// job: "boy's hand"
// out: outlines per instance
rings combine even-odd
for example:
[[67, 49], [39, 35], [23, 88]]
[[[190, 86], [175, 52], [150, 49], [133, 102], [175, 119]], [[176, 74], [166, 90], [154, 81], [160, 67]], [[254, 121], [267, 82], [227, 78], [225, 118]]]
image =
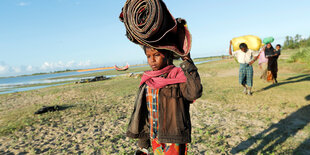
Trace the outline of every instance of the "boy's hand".
[[229, 54], [232, 55], [231, 47], [232, 45], [232, 40], [230, 40], [229, 50]]
[[249, 65], [251, 65], [255, 62], [253, 60], [249, 62]]

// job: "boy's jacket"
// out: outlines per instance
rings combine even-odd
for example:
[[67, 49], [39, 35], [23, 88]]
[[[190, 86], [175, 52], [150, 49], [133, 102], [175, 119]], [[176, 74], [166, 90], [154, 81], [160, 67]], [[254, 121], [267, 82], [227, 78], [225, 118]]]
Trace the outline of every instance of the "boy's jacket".
[[[191, 124], [189, 110], [192, 102], [202, 96], [202, 87], [199, 75], [197, 71], [197, 68], [191, 60], [187, 60], [180, 64], [180, 65], [187, 79], [187, 83], [181, 83], [168, 85], [163, 88], [159, 89], [159, 123], [158, 140], [162, 143], [177, 143], [182, 144], [191, 142]], [[139, 88], [133, 112], [131, 116], [126, 135], [131, 138], [139, 138], [139, 147], [146, 148], [150, 146], [149, 139], [150, 138], [149, 127], [148, 113], [146, 101], [145, 89], [146, 85], [144, 84], [139, 87]]]

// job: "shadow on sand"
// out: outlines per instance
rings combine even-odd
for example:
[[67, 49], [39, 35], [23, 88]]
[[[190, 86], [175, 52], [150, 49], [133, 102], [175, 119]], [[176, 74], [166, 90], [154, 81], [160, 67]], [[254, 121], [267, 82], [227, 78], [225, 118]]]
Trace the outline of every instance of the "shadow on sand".
[[305, 97], [305, 100], [310, 101], [310, 95], [309, 95]]
[[[249, 155], [253, 154], [257, 154], [259, 152], [263, 153], [261, 154], [266, 154], [266, 153], [275, 151], [276, 147], [280, 145], [285, 142], [288, 138], [294, 136], [298, 131], [303, 129], [310, 121], [310, 105], [308, 105], [301, 108], [295, 112], [291, 114], [284, 119], [280, 120], [277, 124], [272, 124], [269, 128], [254, 136], [253, 136], [245, 141], [241, 142], [238, 146], [234, 147], [229, 153], [236, 154], [247, 149], [251, 148], [246, 154]], [[310, 138], [309, 138], [303, 142], [299, 147], [294, 150], [297, 153], [303, 154], [303, 152], [306, 152], [310, 145]], [[253, 144], [257, 143], [259, 142], [256, 147], [252, 148], [251, 147]]]
[[298, 146], [293, 153], [295, 155], [309, 155], [310, 153], [310, 138], [309, 138], [303, 142], [300, 146]]
[[302, 75], [301, 75], [293, 77], [288, 78], [283, 82], [282, 82], [275, 84], [270, 85], [257, 91], [258, 92], [264, 91], [275, 87], [287, 84], [296, 83], [306, 81], [310, 81], [310, 74], [304, 74]]
[[57, 105], [53, 106], [44, 106], [35, 112], [34, 114], [41, 114], [49, 112], [58, 111], [60, 111], [65, 110], [69, 108], [73, 107], [75, 106], [69, 105], [64, 105], [58, 106], [60, 105]]
[[304, 74], [302, 75], [301, 75], [293, 77], [288, 78], [283, 82], [282, 82], [275, 84], [270, 85], [257, 91], [258, 92], [264, 91], [272, 88], [287, 84], [296, 83], [306, 81], [310, 81], [310, 74]]

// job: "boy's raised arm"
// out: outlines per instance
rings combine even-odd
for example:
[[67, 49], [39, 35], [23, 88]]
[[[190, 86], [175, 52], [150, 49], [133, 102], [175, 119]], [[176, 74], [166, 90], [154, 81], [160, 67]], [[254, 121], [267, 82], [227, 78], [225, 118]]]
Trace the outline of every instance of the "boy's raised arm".
[[232, 55], [231, 44], [232, 46], [232, 41], [230, 40], [229, 50], [229, 54]]
[[201, 97], [203, 88], [202, 87], [200, 77], [196, 67], [191, 59], [185, 59], [181, 58], [185, 61], [180, 64], [180, 65], [187, 79], [187, 82], [185, 83], [181, 83], [180, 86], [181, 92], [185, 99], [186, 99], [189, 101], [193, 101]]

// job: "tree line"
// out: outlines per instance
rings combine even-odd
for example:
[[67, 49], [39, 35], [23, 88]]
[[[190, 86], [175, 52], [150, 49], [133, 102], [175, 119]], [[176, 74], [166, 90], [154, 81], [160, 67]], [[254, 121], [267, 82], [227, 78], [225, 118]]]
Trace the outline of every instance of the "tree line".
[[296, 34], [295, 37], [290, 36], [286, 36], [286, 38], [283, 45], [283, 49], [294, 49], [302, 47], [310, 47], [310, 37], [306, 38], [302, 38], [302, 36], [298, 34]]

